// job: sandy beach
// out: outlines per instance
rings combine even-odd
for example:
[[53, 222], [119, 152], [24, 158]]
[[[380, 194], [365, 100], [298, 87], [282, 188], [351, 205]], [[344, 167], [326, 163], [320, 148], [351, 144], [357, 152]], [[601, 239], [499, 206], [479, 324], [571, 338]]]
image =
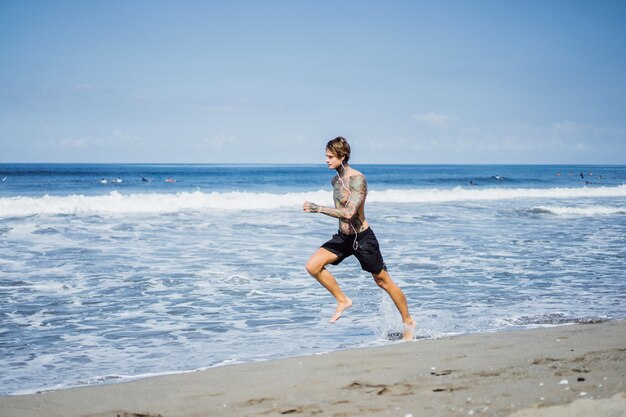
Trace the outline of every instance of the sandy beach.
[[160, 416], [164, 417], [321, 415], [326, 416], [452, 416], [471, 415], [527, 417], [534, 416], [567, 416], [626, 417], [626, 320], [500, 333], [475, 334], [432, 340], [421, 340], [380, 347], [341, 351], [333, 353], [250, 364], [233, 365], [190, 373], [144, 379], [132, 382], [0, 398], [0, 414], [4, 417], [111, 417]]

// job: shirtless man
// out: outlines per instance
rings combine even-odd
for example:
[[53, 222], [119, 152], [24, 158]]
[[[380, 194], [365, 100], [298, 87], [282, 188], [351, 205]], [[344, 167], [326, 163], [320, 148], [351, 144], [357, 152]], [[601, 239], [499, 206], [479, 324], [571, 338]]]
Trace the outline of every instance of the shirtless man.
[[336, 265], [353, 254], [361, 264], [362, 269], [370, 273], [377, 284], [388, 293], [402, 317], [403, 325], [403, 340], [414, 339], [415, 323], [409, 313], [405, 296], [399, 287], [394, 283], [389, 275], [380, 250], [378, 242], [365, 217], [364, 209], [367, 192], [367, 183], [364, 175], [348, 165], [350, 154], [350, 146], [342, 136], [329, 141], [326, 147], [326, 162], [329, 169], [337, 170], [337, 175], [332, 179], [334, 208], [322, 206], [305, 200], [303, 210], [309, 213], [321, 213], [339, 219], [339, 231], [334, 236], [312, 255], [306, 265], [307, 271], [325, 287], [337, 300], [337, 308], [329, 322], [335, 322], [340, 318], [344, 310], [352, 306], [352, 301], [343, 293], [334, 277], [325, 267], [329, 264]]

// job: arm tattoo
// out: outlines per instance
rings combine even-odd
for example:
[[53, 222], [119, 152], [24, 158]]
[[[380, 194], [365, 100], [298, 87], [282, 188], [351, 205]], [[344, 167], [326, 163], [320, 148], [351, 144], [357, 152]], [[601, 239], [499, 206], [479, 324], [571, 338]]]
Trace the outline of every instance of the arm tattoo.
[[320, 211], [321, 207], [320, 205], [314, 203], [310, 203], [310, 208], [311, 212], [317, 213], [322, 212]]

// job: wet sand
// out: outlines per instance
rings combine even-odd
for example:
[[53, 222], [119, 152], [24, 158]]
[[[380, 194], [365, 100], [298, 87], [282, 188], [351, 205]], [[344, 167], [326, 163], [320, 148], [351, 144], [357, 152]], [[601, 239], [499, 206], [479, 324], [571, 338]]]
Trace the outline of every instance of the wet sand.
[[31, 395], [0, 397], [0, 416], [5, 417], [105, 417], [161, 416], [166, 417], [227, 416], [395, 416], [406, 417], [437, 416], [499, 416], [530, 417], [574, 416], [587, 417], [626, 417], [626, 320], [501, 333], [475, 334], [440, 339], [395, 343], [389, 346], [341, 351], [333, 353], [250, 364], [234, 365], [190, 373], [152, 378], [127, 383], [70, 389]]

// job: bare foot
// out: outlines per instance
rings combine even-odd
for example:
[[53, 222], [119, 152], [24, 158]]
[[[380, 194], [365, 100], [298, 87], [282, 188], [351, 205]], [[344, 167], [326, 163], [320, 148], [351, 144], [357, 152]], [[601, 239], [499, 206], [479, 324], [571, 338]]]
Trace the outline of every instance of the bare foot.
[[346, 301], [340, 302], [338, 302], [336, 310], [334, 314], [329, 321], [329, 322], [333, 323], [337, 321], [341, 316], [343, 311], [352, 306], [352, 302], [351, 299], [347, 298], [346, 297]]
[[410, 321], [403, 324], [403, 339], [401, 340], [413, 340], [415, 336], [415, 331], [416, 325], [415, 321], [411, 318]]

